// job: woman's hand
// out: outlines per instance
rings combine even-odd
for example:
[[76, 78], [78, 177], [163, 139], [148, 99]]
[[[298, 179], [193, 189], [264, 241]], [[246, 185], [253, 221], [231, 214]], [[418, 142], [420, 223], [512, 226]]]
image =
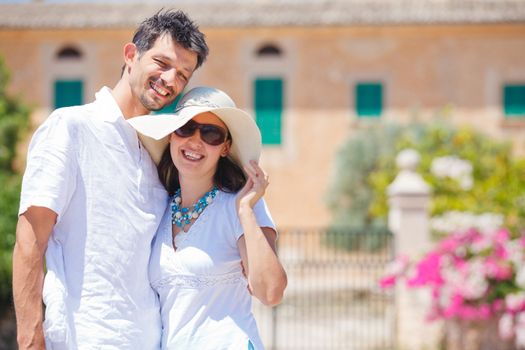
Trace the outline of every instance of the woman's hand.
[[276, 254], [276, 231], [270, 227], [260, 227], [253, 209], [255, 205], [264, 194], [269, 183], [267, 174], [258, 166], [256, 162], [251, 161], [249, 165], [244, 168], [248, 177], [246, 185], [240, 190], [237, 196], [237, 207], [239, 219], [244, 233], [237, 241], [243, 268], [248, 280], [249, 292], [264, 304], [270, 306], [274, 306], [281, 302], [287, 283], [286, 273]]
[[258, 200], [263, 197], [264, 194], [269, 183], [268, 179], [268, 175], [263, 171], [255, 161], [250, 161], [250, 166], [244, 166], [244, 169], [248, 177], [247, 181], [245, 185], [240, 191], [238, 195], [238, 209], [239, 209], [248, 205], [252, 210]]

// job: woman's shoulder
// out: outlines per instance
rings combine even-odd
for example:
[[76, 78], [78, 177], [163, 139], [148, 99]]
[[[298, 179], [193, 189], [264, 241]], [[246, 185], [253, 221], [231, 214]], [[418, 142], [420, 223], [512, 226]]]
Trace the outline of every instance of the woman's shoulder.
[[228, 192], [221, 190], [219, 190], [218, 203], [217, 203], [221, 208], [221, 210], [223, 214], [227, 213], [231, 216], [235, 216], [236, 214], [236, 206], [237, 192]]
[[219, 190], [220, 196], [219, 196], [222, 201], [225, 202], [235, 202], [238, 192], [228, 192], [223, 190]]

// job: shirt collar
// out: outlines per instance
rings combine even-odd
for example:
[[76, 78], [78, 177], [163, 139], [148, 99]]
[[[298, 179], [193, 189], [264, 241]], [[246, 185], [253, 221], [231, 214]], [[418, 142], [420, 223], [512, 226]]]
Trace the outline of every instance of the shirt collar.
[[123, 114], [121, 110], [113, 96], [110, 88], [103, 86], [95, 95], [96, 103], [99, 107], [101, 112], [99, 116], [105, 121], [114, 123], [119, 121], [120, 119], [124, 119]]
[[110, 88], [103, 86], [95, 95], [96, 100], [95, 103], [98, 107], [99, 112], [98, 115], [103, 121], [112, 124], [123, 132], [130, 148], [137, 144], [138, 140], [137, 133], [133, 127], [126, 121], [121, 110], [113, 96]]

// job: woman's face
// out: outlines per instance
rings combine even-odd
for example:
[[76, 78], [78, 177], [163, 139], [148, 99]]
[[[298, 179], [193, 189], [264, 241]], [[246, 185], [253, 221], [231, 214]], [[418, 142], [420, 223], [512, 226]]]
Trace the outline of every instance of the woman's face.
[[[196, 129], [192, 136], [182, 137], [173, 132], [170, 137], [170, 148], [172, 160], [174, 164], [177, 168], [180, 176], [185, 176], [189, 175], [213, 179], [220, 157], [228, 154], [230, 147], [230, 141], [228, 140], [218, 145], [211, 145], [205, 142], [201, 137], [201, 129]], [[210, 112], [206, 112], [196, 116], [191, 120], [199, 124], [205, 124], [217, 126], [226, 131], [228, 130], [225, 124], [214, 114]]]

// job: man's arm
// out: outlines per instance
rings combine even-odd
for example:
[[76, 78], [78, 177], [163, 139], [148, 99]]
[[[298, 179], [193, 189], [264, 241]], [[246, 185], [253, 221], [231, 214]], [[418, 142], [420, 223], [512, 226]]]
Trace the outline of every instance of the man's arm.
[[45, 344], [42, 325], [43, 320], [42, 294], [44, 275], [43, 266], [45, 253], [48, 241], [57, 218], [57, 213], [45, 207], [31, 207], [19, 217], [16, 230], [16, 241], [13, 253], [13, 293], [17, 323], [17, 339], [20, 350], [31, 349], [45, 350]]

